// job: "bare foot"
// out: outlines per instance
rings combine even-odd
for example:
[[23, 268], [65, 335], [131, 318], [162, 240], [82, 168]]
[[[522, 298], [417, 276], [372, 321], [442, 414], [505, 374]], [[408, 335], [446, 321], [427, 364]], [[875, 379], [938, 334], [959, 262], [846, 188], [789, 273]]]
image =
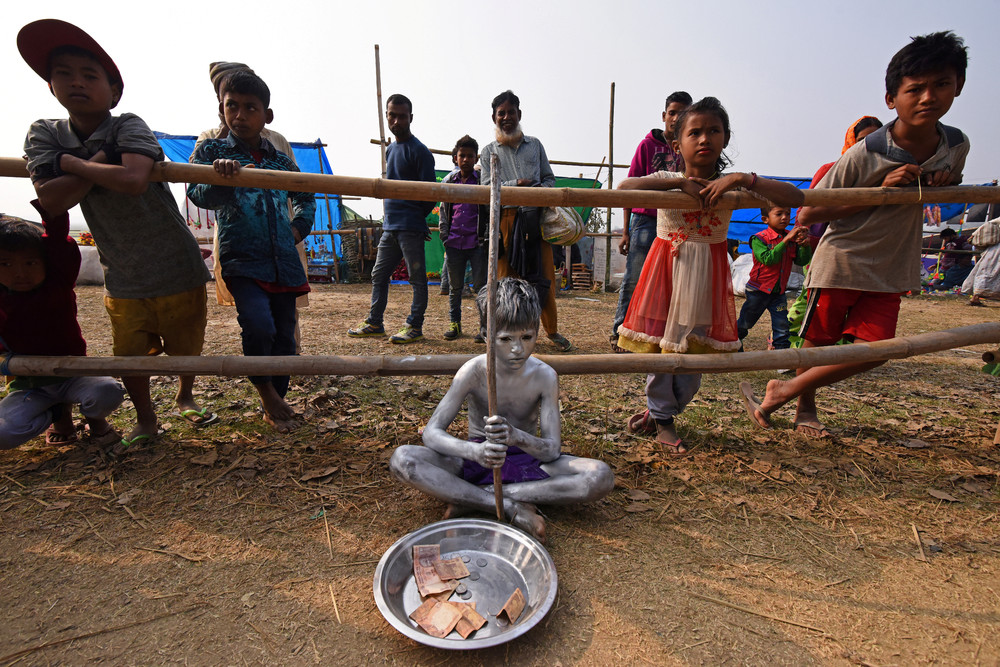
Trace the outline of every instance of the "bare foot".
[[121, 440], [121, 436], [106, 419], [96, 419], [86, 418], [90, 443], [101, 447], [112, 444], [117, 443]]
[[512, 524], [531, 535], [544, 545], [545, 542], [545, 522], [535, 506], [529, 503], [515, 502], [513, 514], [509, 517]]
[[809, 412], [799, 411], [796, 415], [794, 426], [795, 431], [811, 438], [821, 439], [831, 437], [831, 433], [825, 425], [819, 421], [815, 412]]
[[752, 387], [749, 382], [741, 382], [739, 386], [743, 403], [747, 412], [754, 424], [760, 428], [769, 429], [771, 426], [769, 418], [769, 413], [763, 411], [761, 404], [754, 395]]
[[154, 438], [158, 433], [158, 423], [155, 419], [151, 422], [139, 421], [124, 439], [129, 443], [133, 443]]
[[280, 433], [287, 433], [294, 429], [297, 425], [296, 419], [297, 415], [294, 410], [276, 391], [270, 383], [254, 385], [260, 397], [264, 415], [264, 420]]
[[657, 433], [656, 440], [670, 454], [676, 456], [686, 454], [688, 451], [677, 431], [674, 424], [664, 425], [657, 423], [656, 428]]
[[768, 416], [797, 396], [788, 389], [789, 381], [775, 379], [768, 382], [766, 388], [765, 395], [759, 406], [760, 411], [767, 416]]
[[457, 504], [449, 504], [447, 507], [443, 516], [444, 520], [466, 516], [473, 514], [477, 511], [473, 508], [468, 506]]

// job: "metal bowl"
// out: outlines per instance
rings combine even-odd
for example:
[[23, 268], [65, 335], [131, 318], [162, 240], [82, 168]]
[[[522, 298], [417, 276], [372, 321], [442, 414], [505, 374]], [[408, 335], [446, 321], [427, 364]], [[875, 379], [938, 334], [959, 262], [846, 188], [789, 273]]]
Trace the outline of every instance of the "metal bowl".
[[[537, 540], [511, 526], [485, 520], [464, 518], [447, 520], [428, 525], [401, 538], [385, 552], [375, 571], [373, 591], [378, 608], [387, 621], [402, 634], [420, 643], [438, 648], [461, 650], [484, 648], [502, 644], [522, 635], [539, 622], [551, 608], [557, 592], [557, 576], [551, 556]], [[464, 640], [455, 630], [443, 639], [425, 633], [409, 616], [422, 602], [413, 577], [412, 546], [439, 543], [442, 558], [463, 557], [471, 575], [460, 580], [472, 595], [465, 598], [453, 594], [452, 600], [477, 602], [476, 610], [487, 619], [488, 623]], [[520, 588], [526, 602], [523, 612], [512, 625], [495, 618], [516, 587]]]

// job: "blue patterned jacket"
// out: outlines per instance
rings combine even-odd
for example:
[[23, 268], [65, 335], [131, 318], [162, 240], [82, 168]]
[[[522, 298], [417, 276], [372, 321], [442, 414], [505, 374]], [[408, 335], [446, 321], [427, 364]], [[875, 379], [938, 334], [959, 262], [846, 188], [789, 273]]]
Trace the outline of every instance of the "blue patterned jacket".
[[[219, 259], [224, 277], [245, 277], [286, 286], [297, 286], [306, 283], [307, 279], [296, 249], [291, 227], [298, 229], [303, 239], [311, 232], [316, 208], [314, 194], [255, 188], [193, 184], [188, 186], [187, 196], [199, 207], [216, 211], [219, 229]], [[192, 159], [193, 163], [210, 165], [217, 159], [233, 159], [256, 168], [287, 171], [300, 171], [289, 157], [276, 149], [265, 139], [261, 138], [262, 161], [255, 162], [246, 144], [231, 134], [225, 139], [208, 139], [199, 146]], [[288, 200], [292, 203], [290, 215]]]

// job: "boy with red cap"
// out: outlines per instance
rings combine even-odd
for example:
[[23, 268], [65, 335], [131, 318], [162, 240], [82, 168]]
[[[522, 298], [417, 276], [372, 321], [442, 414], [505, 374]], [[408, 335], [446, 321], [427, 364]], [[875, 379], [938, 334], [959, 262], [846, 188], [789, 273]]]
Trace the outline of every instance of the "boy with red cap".
[[[153, 164], [165, 156], [150, 128], [135, 114], [111, 115], [122, 95], [123, 79], [113, 60], [95, 40], [73, 24], [47, 18], [24, 26], [17, 36], [18, 49], [28, 65], [48, 83], [51, 92], [70, 114], [68, 119], [35, 121], [24, 140], [28, 167], [41, 207], [49, 217], [59, 216], [79, 203], [98, 247], [105, 274], [105, 305], [111, 319], [114, 354], [128, 356], [154, 354], [200, 355], [206, 322], [206, 283], [209, 277], [198, 247], [165, 183], [149, 183]], [[155, 437], [159, 426], [150, 396], [148, 376], [121, 378], [136, 408], [137, 425], [122, 441], [123, 447]], [[197, 426], [217, 421], [217, 417], [197, 405], [192, 394], [193, 376], [181, 377], [176, 402], [182, 416]]]

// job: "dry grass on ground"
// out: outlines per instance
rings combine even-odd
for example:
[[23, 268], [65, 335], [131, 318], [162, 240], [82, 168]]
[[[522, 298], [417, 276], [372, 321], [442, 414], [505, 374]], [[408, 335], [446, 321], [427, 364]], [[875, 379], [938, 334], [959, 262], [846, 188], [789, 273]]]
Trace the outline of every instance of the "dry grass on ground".
[[[682, 433], [695, 447], [691, 457], [667, 461], [645, 440], [624, 433], [624, 419], [643, 405], [640, 376], [566, 376], [561, 381], [565, 445], [575, 453], [603, 458], [615, 468], [618, 488], [602, 503], [548, 512], [550, 549], [561, 579], [557, 604], [542, 624], [516, 643], [459, 657], [423, 647], [400, 636], [383, 621], [371, 598], [372, 573], [378, 558], [400, 536], [440, 517], [442, 505], [392, 482], [385, 463], [394, 445], [418, 442], [418, 432], [446, 387], [447, 378], [298, 377], [292, 393], [309, 422], [290, 436], [277, 436], [262, 424], [245, 380], [199, 379], [200, 399], [221, 415], [221, 423], [198, 431], [170, 415], [172, 380], [156, 379], [154, 388], [165, 431], [157, 442], [112, 463], [86, 447], [49, 448], [39, 441], [0, 455], [0, 575], [4, 591], [0, 661], [29, 665], [97, 661], [113, 664], [438, 664], [453, 658], [472, 664], [956, 664], [996, 664], [1000, 658], [1000, 486], [1000, 452], [991, 442], [1000, 416], [998, 380], [980, 373], [979, 347], [899, 361], [820, 393], [824, 416], [837, 436], [827, 441], [808, 440], [789, 431], [790, 410], [778, 414], [774, 432], [755, 431], [739, 406], [736, 384], [746, 378], [760, 389], [772, 372], [706, 376], [696, 402], [680, 421]], [[391, 354], [400, 352], [385, 342], [348, 339], [343, 333], [367, 310], [368, 287], [358, 285], [317, 288], [303, 317], [306, 354]], [[615, 296], [570, 293], [559, 300], [561, 327], [583, 354], [604, 352]], [[995, 319], [999, 309], [968, 309], [959, 298], [904, 299], [901, 335]], [[447, 320], [445, 299], [432, 294], [426, 340], [407, 353], [481, 352], [468, 336], [452, 344], [440, 338]], [[92, 355], [109, 354], [108, 327], [98, 288], [81, 288], [81, 317]], [[212, 306], [207, 354], [238, 353], [235, 311]], [[392, 288], [387, 323], [401, 323], [409, 302], [407, 287]], [[753, 331], [749, 348], [762, 349], [766, 322]], [[22, 654], [22, 650], [91, 633], [97, 634]], [[115, 421], [127, 427], [130, 411], [121, 409]]]

